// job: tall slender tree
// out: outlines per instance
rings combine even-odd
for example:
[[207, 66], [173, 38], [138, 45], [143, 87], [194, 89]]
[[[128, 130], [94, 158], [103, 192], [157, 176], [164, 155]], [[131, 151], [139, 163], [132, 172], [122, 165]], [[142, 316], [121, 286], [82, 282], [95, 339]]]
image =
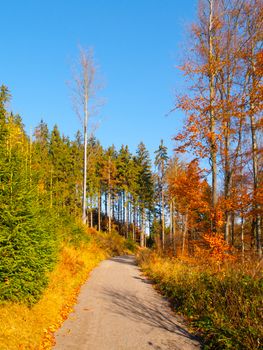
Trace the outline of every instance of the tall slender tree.
[[167, 165], [167, 162], [169, 158], [167, 152], [167, 148], [164, 144], [162, 139], [161, 142], [157, 151], [155, 151], [156, 156], [155, 157], [155, 166], [157, 167], [158, 171], [158, 177], [161, 189], [161, 214], [162, 232], [161, 237], [162, 235], [162, 247], [164, 250], [165, 244], [165, 195], [164, 197], [165, 189], [165, 173]]
[[92, 49], [86, 50], [80, 47], [79, 59], [79, 63], [77, 68], [77, 72], [74, 73], [73, 81], [73, 85], [74, 106], [83, 124], [84, 146], [83, 173], [83, 187], [82, 210], [82, 218], [84, 224], [87, 220], [87, 160], [88, 132], [88, 124], [92, 109], [91, 107], [91, 103], [95, 96], [96, 88], [99, 87], [95, 84], [96, 74], [96, 67], [94, 62], [93, 53]]
[[137, 180], [136, 178], [137, 186], [137, 193], [139, 202], [139, 206], [141, 217], [140, 244], [141, 246], [145, 246], [146, 217], [147, 219], [146, 210], [151, 211], [153, 206], [153, 181], [151, 169], [151, 163], [149, 153], [142, 141], [138, 146], [136, 153], [135, 163], [136, 165], [136, 170]]

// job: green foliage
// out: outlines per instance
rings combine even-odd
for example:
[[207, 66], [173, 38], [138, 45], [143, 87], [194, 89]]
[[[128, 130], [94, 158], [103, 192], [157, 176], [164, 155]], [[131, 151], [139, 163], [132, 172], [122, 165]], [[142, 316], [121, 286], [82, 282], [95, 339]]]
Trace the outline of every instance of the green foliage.
[[90, 234], [88, 234], [85, 226], [79, 221], [79, 222], [70, 215], [69, 215], [67, 211], [61, 211], [58, 217], [54, 219], [54, 226], [56, 229], [56, 234], [58, 238], [59, 242], [66, 242], [66, 243], [75, 247], [79, 247], [82, 243], [87, 243], [89, 242], [91, 238]]
[[6, 162], [2, 169], [0, 177], [1, 184], [0, 195], [0, 300], [24, 301], [31, 304], [38, 300], [43, 290], [47, 284], [46, 272], [52, 268], [56, 259], [56, 238], [53, 230], [49, 223], [46, 211], [40, 207], [34, 192], [36, 192], [35, 188], [30, 187], [23, 169], [22, 159], [17, 154], [12, 156], [11, 160]]
[[52, 269], [56, 260], [56, 249], [54, 233], [46, 227], [46, 222], [39, 217], [36, 213], [32, 213], [31, 208], [26, 207], [23, 211], [8, 211], [2, 212], [1, 218], [0, 239], [0, 300], [24, 301], [28, 304], [32, 304], [38, 300], [47, 284], [47, 279], [46, 272]]
[[[81, 215], [83, 147], [81, 133], [77, 134], [75, 140], [71, 141], [61, 134], [57, 126], [50, 131], [43, 121], [36, 127], [32, 138], [27, 136], [20, 116], [7, 112], [6, 105], [11, 96], [7, 88], [3, 85], [0, 89], [0, 302], [7, 300], [23, 302], [31, 305], [39, 299], [48, 282], [48, 273], [56, 262], [58, 251], [65, 242], [76, 247], [80, 247], [91, 239], [91, 232], [76, 219]], [[149, 154], [144, 145], [140, 144], [136, 156], [132, 157], [127, 146], [123, 146], [118, 153], [113, 146], [105, 150], [95, 138], [91, 137], [88, 143], [88, 162], [87, 197], [88, 215], [90, 226], [105, 228], [109, 211], [108, 205], [112, 205], [112, 227], [118, 227], [119, 231], [127, 237], [136, 234], [136, 229], [131, 223], [132, 207], [137, 209], [137, 226], [141, 225], [140, 220], [143, 211], [150, 211], [153, 190], [151, 166]], [[112, 234], [101, 234], [97, 238], [110, 255], [118, 255], [136, 251], [136, 244], [130, 239], [126, 240], [114, 231]], [[103, 197], [109, 198], [109, 193], [115, 204], [106, 202], [103, 208]], [[113, 211], [118, 200], [118, 213]]]
[[137, 248], [137, 246], [135, 242], [130, 238], [129, 238], [125, 240], [124, 244], [125, 250], [126, 248], [129, 252], [134, 253], [136, 252]]
[[177, 312], [180, 312], [192, 321], [192, 325], [203, 337], [205, 342], [204, 349], [261, 349], [263, 342], [262, 311], [263, 278], [255, 278], [248, 275], [241, 271], [228, 270], [215, 273], [207, 269], [202, 271], [197, 267], [175, 260], [162, 259], [154, 257], [150, 252], [146, 251], [140, 257], [140, 263], [148, 275], [157, 283], [158, 287], [165, 295], [171, 299]]
[[136, 182], [137, 184], [137, 195], [139, 199], [140, 207], [143, 208], [151, 208], [153, 204], [153, 197], [154, 191], [152, 175], [151, 168], [151, 162], [149, 154], [144, 144], [141, 142], [138, 146], [135, 159]]

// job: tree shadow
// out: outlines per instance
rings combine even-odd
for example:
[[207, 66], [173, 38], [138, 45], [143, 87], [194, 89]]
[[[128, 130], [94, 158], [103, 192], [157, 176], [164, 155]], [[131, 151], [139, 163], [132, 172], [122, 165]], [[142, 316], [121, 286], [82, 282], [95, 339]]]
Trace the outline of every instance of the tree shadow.
[[132, 278], [139, 280], [144, 283], [147, 284], [153, 285], [154, 283], [150, 280], [145, 277], [132, 276], [134, 277]]
[[[175, 315], [169, 309], [165, 302], [160, 301], [159, 297], [140, 298], [132, 293], [126, 292], [125, 294], [113, 289], [104, 289], [103, 294], [111, 299], [110, 312], [123, 316], [137, 322], [143, 323], [159, 329], [163, 329], [171, 333], [177, 334], [186, 340], [193, 341], [197, 348], [200, 346], [197, 338], [191, 334], [186, 330], [182, 321]], [[177, 341], [170, 343], [169, 349], [179, 349], [175, 346]], [[154, 348], [152, 349], [161, 349], [159, 346], [155, 345], [151, 342], [147, 343]], [[168, 344], [166, 343], [166, 349]]]
[[124, 264], [135, 266], [137, 266], [134, 256], [131, 256], [126, 255], [122, 256], [119, 256], [111, 258], [108, 260], [119, 263]]

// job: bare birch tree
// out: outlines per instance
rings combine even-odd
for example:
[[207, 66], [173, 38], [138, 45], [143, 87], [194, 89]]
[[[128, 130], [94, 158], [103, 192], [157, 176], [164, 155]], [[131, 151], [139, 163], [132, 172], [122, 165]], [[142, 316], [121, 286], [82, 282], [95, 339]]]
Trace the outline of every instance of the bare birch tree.
[[82, 219], [84, 224], [86, 224], [87, 218], [87, 162], [88, 160], [87, 153], [88, 135], [89, 121], [92, 109], [91, 103], [94, 98], [97, 87], [95, 84], [96, 68], [94, 61], [93, 52], [92, 48], [87, 50], [80, 47], [79, 52], [79, 57], [77, 66], [74, 70], [73, 77], [73, 102], [76, 112], [82, 123], [83, 127], [84, 145], [83, 168], [83, 183], [82, 206]]

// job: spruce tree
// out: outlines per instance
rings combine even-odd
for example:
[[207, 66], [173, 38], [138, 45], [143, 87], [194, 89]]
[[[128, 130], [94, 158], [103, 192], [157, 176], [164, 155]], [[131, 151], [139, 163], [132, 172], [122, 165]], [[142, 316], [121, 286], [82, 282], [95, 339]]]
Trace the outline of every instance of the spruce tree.
[[138, 146], [136, 153], [135, 161], [136, 169], [136, 180], [137, 190], [136, 188], [139, 204], [138, 202], [141, 215], [141, 224], [140, 245], [144, 247], [145, 235], [146, 211], [147, 209], [150, 213], [153, 208], [153, 192], [154, 194], [153, 181], [151, 167], [151, 162], [149, 153], [146, 148], [142, 141]]
[[168, 157], [169, 159], [167, 152], [167, 148], [164, 144], [162, 139], [161, 142], [157, 151], [155, 151], [156, 156], [155, 157], [155, 167], [156, 165], [158, 171], [157, 173], [158, 183], [160, 191], [161, 203], [161, 217], [162, 233], [161, 238], [162, 236], [162, 247], [164, 250], [165, 240], [165, 194], [164, 196], [165, 188], [165, 180], [164, 182], [165, 173], [167, 165]]

